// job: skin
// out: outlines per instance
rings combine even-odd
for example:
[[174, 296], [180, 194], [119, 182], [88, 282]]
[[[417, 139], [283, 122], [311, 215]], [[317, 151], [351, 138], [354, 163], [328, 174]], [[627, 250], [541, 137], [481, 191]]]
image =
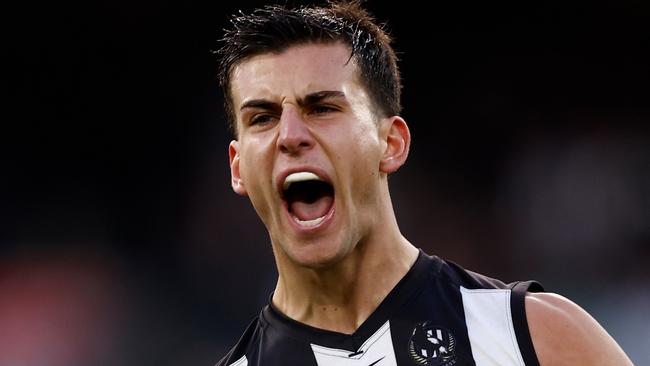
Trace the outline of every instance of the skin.
[[[388, 188], [387, 176], [401, 167], [407, 159], [410, 143], [410, 134], [406, 122], [398, 116], [378, 116], [368, 95], [359, 79], [357, 67], [348, 47], [341, 43], [295, 45], [278, 54], [262, 54], [246, 60], [235, 67], [231, 75], [231, 88], [238, 135], [229, 147], [232, 187], [236, 193], [248, 197], [269, 232], [279, 274], [272, 302], [286, 316], [310, 326], [351, 335], [368, 317], [415, 262], [419, 251], [402, 236], [395, 218]], [[632, 365], [621, 349], [599, 324], [577, 305], [555, 294], [527, 294], [526, 309], [531, 335], [541, 365]], [[293, 223], [277, 186], [287, 174], [296, 171], [311, 171], [328, 180], [334, 187], [334, 209], [330, 219], [323, 225], [307, 230]]]
[[[405, 274], [417, 258], [418, 252], [400, 233], [389, 196], [387, 175], [395, 171], [406, 161], [410, 140], [409, 130], [404, 120], [397, 116], [379, 117], [373, 111], [369, 97], [359, 80], [356, 64], [349, 59], [350, 50], [342, 44], [310, 44], [292, 47], [279, 54], [262, 54], [242, 63], [232, 72], [232, 94], [236, 113], [238, 137], [229, 147], [233, 188], [238, 194], [247, 195], [269, 232], [278, 269], [279, 277], [272, 301], [277, 308], [289, 317], [313, 326], [345, 333], [353, 333]], [[277, 187], [278, 178], [292, 170], [309, 170], [325, 175], [335, 188], [334, 213], [327, 226], [310, 232], [298, 230], [291, 222]], [[312, 97], [321, 94], [329, 95], [320, 99]]]
[[580, 366], [633, 365], [631, 361], [616, 342], [596, 320], [580, 307], [571, 301], [559, 295], [551, 293], [528, 293], [525, 300], [526, 314], [533, 344], [541, 366], [562, 365]]

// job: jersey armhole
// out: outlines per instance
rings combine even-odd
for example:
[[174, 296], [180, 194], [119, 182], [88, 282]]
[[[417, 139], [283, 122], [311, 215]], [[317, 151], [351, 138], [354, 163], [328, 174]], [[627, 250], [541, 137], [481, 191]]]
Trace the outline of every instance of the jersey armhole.
[[514, 328], [518, 344], [524, 361], [527, 366], [539, 366], [539, 362], [531, 338], [526, 316], [525, 303], [525, 297], [527, 292], [544, 292], [543, 286], [535, 281], [518, 282], [512, 287], [511, 294], [511, 308]]

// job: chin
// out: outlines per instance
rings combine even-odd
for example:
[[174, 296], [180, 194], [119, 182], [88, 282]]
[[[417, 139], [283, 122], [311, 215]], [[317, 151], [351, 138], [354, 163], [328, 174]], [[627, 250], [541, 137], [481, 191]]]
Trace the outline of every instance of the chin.
[[313, 242], [309, 243], [291, 243], [296, 245], [289, 245], [289, 248], [282, 248], [292, 262], [300, 266], [315, 269], [321, 269], [329, 267], [341, 261], [350, 252], [341, 244], [335, 244], [331, 242], [324, 243]]

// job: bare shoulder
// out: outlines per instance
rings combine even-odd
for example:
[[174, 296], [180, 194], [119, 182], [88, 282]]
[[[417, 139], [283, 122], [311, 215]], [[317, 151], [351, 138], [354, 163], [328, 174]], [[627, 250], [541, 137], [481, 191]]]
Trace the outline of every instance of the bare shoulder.
[[551, 293], [527, 293], [525, 300], [526, 315], [534, 347], [541, 365], [570, 365], [574, 366], [583, 365], [599, 366], [610, 365], [632, 365], [631, 361], [617, 343], [595, 319], [579, 306], [565, 297]]

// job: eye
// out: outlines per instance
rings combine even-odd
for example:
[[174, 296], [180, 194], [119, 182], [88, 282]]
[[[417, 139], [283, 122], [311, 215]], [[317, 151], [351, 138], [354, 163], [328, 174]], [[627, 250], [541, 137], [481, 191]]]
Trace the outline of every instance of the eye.
[[323, 115], [331, 113], [339, 111], [338, 110], [338, 109], [332, 106], [328, 105], [316, 105], [311, 109], [310, 113], [312, 114], [319, 115]]
[[253, 116], [252, 116], [250, 120], [250, 124], [251, 126], [256, 125], [263, 125], [272, 122], [275, 118], [273, 115], [269, 114], [257, 114]]

